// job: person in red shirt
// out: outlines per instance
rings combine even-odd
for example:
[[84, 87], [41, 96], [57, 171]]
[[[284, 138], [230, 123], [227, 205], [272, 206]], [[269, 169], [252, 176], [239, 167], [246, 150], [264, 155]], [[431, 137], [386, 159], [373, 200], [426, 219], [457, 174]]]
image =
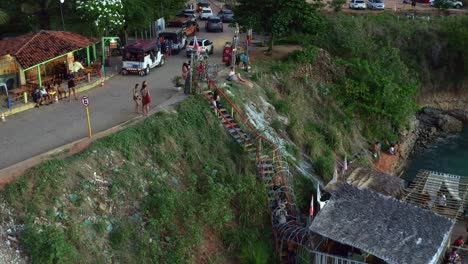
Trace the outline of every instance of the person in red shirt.
[[460, 236], [455, 240], [453, 245], [457, 247], [464, 247], [464, 243], [463, 238], [464, 237]]

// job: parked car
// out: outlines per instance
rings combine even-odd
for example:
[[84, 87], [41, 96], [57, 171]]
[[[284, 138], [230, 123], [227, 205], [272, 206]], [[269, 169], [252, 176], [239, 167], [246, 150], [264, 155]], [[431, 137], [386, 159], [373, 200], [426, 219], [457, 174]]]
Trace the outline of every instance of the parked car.
[[[201, 50], [200, 54], [202, 55], [213, 54], [214, 50], [214, 44], [210, 41], [207, 39], [197, 39], [198, 45], [199, 46]], [[192, 39], [186, 48], [186, 53], [187, 57], [191, 57], [191, 54], [196, 52], [196, 50], [194, 48], [194, 39]]]
[[197, 4], [197, 8], [198, 12], [202, 11], [203, 8], [208, 8], [210, 7], [210, 3], [206, 2], [198, 2]]
[[187, 38], [185, 34], [184, 35], [181, 28], [166, 28], [165, 30], [159, 33], [159, 37], [162, 37], [163, 39], [172, 40], [172, 53], [178, 54], [182, 49], [184, 49], [187, 43]]
[[182, 33], [188, 36], [193, 36], [199, 29], [197, 22], [194, 22], [189, 19], [180, 17], [175, 17], [177, 18], [172, 19], [166, 24], [166, 28], [180, 28], [182, 29]]
[[218, 13], [218, 17], [221, 18], [222, 22], [228, 23], [233, 22], [233, 20], [234, 14], [232, 10], [222, 10]]
[[189, 19], [193, 22], [196, 22], [197, 18], [195, 14], [194, 15], [194, 11], [190, 9], [187, 9], [185, 10], [181, 13], [177, 14], [176, 17], [180, 18], [184, 18]]
[[164, 65], [164, 58], [158, 46], [158, 39], [152, 40], [140, 40], [132, 44], [124, 46], [124, 53], [122, 59], [122, 68], [121, 73], [126, 76], [129, 73], [136, 73], [141, 76], [148, 75], [151, 68]]
[[206, 31], [208, 32], [212, 32], [216, 31], [223, 32], [223, 23], [221, 19], [219, 17], [215, 16], [211, 16], [207, 21], [205, 27]]
[[352, 9], [366, 9], [366, 5], [364, 1], [365, 0], [351, 0], [351, 2], [349, 4], [349, 8]]
[[[461, 1], [451, 0], [446, 0], [442, 3], [445, 3], [448, 7], [449, 8], [455, 8], [459, 9], [459, 8], [463, 7], [463, 3]], [[434, 0], [430, 0], [429, 2], [431, 6], [434, 6], [435, 2]]]
[[204, 19], [208, 19], [210, 17], [214, 15], [211, 8], [204, 8], [200, 11], [199, 16], [199, 17], [202, 21]]
[[368, 0], [367, 7], [369, 9], [374, 9], [381, 10], [385, 9], [385, 6], [383, 0]]

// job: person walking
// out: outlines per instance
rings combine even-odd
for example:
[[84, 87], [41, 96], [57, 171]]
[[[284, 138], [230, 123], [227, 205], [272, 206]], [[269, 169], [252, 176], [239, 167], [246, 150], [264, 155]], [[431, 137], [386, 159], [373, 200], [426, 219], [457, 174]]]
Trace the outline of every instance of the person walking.
[[172, 54], [173, 45], [173, 41], [172, 39], [168, 41], [168, 56], [171, 56]]
[[191, 80], [190, 75], [191, 75], [190, 70], [190, 61], [188, 62], [183, 64], [183, 69], [182, 67], [183, 73], [183, 77], [185, 82], [184, 93], [186, 95], [190, 94], [190, 89], [191, 87], [190, 78]]
[[133, 99], [135, 103], [135, 113], [138, 114], [140, 113], [139, 110], [140, 103], [141, 99], [141, 97], [138, 90], [139, 86], [138, 82], [133, 89]]
[[75, 85], [76, 86], [74, 79], [74, 75], [72, 73], [69, 77], [68, 84], [68, 88], [69, 96], [68, 94], [69, 102], [71, 101], [71, 95], [72, 91], [75, 99], [75, 100], [79, 100], [78, 99], [76, 95]]
[[142, 101], [142, 112], [144, 116], [147, 116], [149, 111], [151, 100], [151, 98], [149, 90], [147, 86], [147, 82], [145, 80], [142, 85], [141, 91]]

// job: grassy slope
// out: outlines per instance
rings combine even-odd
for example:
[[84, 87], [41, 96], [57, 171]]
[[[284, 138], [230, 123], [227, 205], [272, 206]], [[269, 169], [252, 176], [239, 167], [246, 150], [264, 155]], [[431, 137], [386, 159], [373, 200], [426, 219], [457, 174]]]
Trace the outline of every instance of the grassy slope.
[[[205, 260], [215, 263], [226, 263], [230, 257], [238, 255], [241, 249], [244, 255], [248, 255], [251, 241], [269, 241], [268, 222], [264, 189], [261, 183], [257, 181], [255, 168], [237, 144], [229, 140], [203, 99], [196, 97], [187, 100], [177, 107], [177, 113], [160, 113], [135, 126], [93, 143], [89, 150], [62, 160], [54, 160], [41, 164], [16, 181], [8, 185], [1, 193], [17, 213], [18, 221], [26, 225], [21, 238], [21, 243], [29, 253], [33, 263], [155, 263], [193, 263]], [[100, 185], [93, 181], [93, 174], [110, 183]], [[262, 245], [264, 251], [271, 251], [267, 242]]]

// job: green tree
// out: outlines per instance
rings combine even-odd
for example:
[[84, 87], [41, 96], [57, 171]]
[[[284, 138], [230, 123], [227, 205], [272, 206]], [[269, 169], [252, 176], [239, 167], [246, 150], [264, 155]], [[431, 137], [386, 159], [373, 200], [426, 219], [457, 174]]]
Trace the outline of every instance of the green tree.
[[0, 9], [0, 24], [5, 24], [7, 23], [9, 18], [7, 13], [4, 10]]
[[21, 12], [27, 15], [32, 15], [36, 17], [37, 19], [37, 25], [38, 25], [40, 29], [46, 29], [46, 30], [51, 28], [51, 4], [54, 2], [50, 0], [28, 0], [26, 1], [22, 1], [21, 6]]
[[236, 16], [235, 17], [237, 22], [246, 27], [251, 28], [259, 32], [270, 34], [270, 39], [269, 46], [270, 52], [273, 48], [275, 39], [276, 39], [292, 32], [313, 33], [322, 28], [322, 18], [311, 5], [304, 0], [262, 0], [258, 1], [240, 0], [238, 5], [235, 9]]

